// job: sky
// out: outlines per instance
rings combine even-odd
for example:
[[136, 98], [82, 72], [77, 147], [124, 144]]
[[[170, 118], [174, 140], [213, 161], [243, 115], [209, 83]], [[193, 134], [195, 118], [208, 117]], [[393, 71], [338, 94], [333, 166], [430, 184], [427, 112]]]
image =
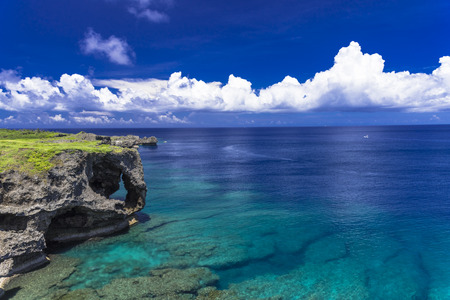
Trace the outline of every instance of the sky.
[[116, 127], [209, 127], [258, 126], [342, 126], [375, 125], [450, 124], [450, 0], [396, 0], [276, 0], [226, 0], [1, 0], [0, 5], [0, 127], [13, 128]]

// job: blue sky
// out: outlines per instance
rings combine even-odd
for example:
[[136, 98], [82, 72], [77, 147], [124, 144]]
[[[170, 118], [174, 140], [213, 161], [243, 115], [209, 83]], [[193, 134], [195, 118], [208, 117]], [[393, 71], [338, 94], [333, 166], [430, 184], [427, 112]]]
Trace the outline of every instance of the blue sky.
[[57, 0], [22, 1], [2, 0], [0, 7], [0, 127], [122, 127], [235, 126], [297, 126], [406, 124], [446, 124], [450, 122], [450, 17], [450, 2], [446, 0], [373, 1], [369, 0], [333, 1], [249, 0], [245, 1], [181, 0]]

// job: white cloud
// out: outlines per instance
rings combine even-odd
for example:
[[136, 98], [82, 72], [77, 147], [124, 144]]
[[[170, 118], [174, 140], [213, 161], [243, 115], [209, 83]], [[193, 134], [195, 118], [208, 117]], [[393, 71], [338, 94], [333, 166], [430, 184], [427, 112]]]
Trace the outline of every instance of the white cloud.
[[166, 22], [170, 19], [169, 18], [166, 14], [156, 10], [149, 9], [139, 10], [133, 7], [131, 7], [127, 10], [132, 14], [136, 16], [136, 17], [145, 19], [151, 22], [158, 23]]
[[441, 79], [447, 87], [448, 86], [450, 85], [450, 56], [444, 56], [446, 57], [441, 57], [439, 61], [441, 65], [438, 69], [434, 70], [432, 74], [437, 78]]
[[4, 70], [0, 73], [0, 86], [4, 86], [0, 91], [0, 109], [4, 110], [13, 111], [37, 109], [51, 109], [55, 106], [54, 102], [58, 100], [62, 95], [58, 87], [53, 82], [37, 77], [27, 77], [21, 80], [14, 71]]
[[8, 124], [12, 124], [18, 121], [13, 117], [15, 116], [10, 116], [8, 117], [7, 117], [3, 119], [0, 118], [0, 123]]
[[128, 12], [133, 15], [140, 19], [144, 19], [150, 22], [157, 23], [168, 22], [170, 17], [166, 14], [160, 10], [158, 10], [155, 6], [161, 7], [161, 5], [166, 6], [171, 6], [174, 2], [171, 0], [132, 0], [128, 8]]
[[131, 118], [127, 120], [126, 121], [123, 117], [119, 118], [115, 118], [106, 116], [86, 116], [74, 115], [76, 116], [71, 116], [71, 120], [78, 124], [101, 125], [107, 124], [112, 125], [129, 125], [135, 123]]
[[36, 77], [22, 79], [9, 71], [1, 71], [0, 79], [0, 109], [11, 111], [67, 111], [80, 113], [78, 121], [95, 123], [108, 121], [117, 113], [136, 113], [149, 115], [152, 122], [162, 122], [183, 123], [186, 119], [179, 119], [169, 112], [188, 112], [199, 111], [222, 112], [296, 112], [319, 111], [385, 111], [436, 112], [450, 110], [450, 56], [443, 57], [439, 60], [440, 66], [430, 74], [402, 72], [384, 72], [384, 61], [379, 54], [363, 54], [358, 43], [352, 42], [349, 46], [341, 49], [335, 57], [334, 65], [328, 70], [318, 73], [312, 78], [301, 83], [295, 78], [287, 76], [280, 82], [258, 91], [253, 90], [251, 82], [230, 74], [227, 84], [208, 82], [186, 77], [179, 72], [173, 73], [168, 80], [149, 79], [141, 80], [91, 80], [79, 74], [63, 74], [58, 82]]
[[[450, 107], [450, 85], [443, 80], [447, 75], [443, 75], [442, 69], [447, 67], [443, 64], [431, 75], [419, 73], [414, 75], [407, 72], [393, 72], [387, 73], [383, 72], [385, 62], [379, 54], [363, 54], [358, 43], [352, 42], [349, 46], [341, 49], [335, 58], [335, 64], [331, 69], [318, 73], [311, 79], [302, 84], [294, 82], [287, 78], [280, 84], [274, 85], [260, 92], [260, 97], [261, 102], [268, 104], [267, 110], [269, 111], [277, 107], [284, 107], [298, 111], [321, 110], [392, 110], [415, 111], [432, 111], [445, 110]], [[441, 63], [446, 60], [441, 58]]]
[[0, 73], [0, 84], [4, 84], [5, 82], [16, 83], [20, 81], [20, 76], [19, 76], [17, 71], [15, 70], [6, 70], [2, 69]]
[[54, 116], [50, 116], [49, 119], [55, 122], [64, 122], [67, 120], [60, 114], [58, 114]]
[[218, 82], [206, 83], [202, 81], [181, 76], [181, 72], [172, 74], [168, 81], [155, 80], [151, 79], [139, 81], [131, 80], [102, 80], [94, 83], [118, 89], [121, 98], [126, 99], [131, 106], [137, 104], [147, 111], [183, 110], [235, 111], [250, 112], [293, 112], [316, 111], [353, 111], [382, 110], [428, 112], [450, 109], [450, 57], [444, 57], [440, 59], [441, 66], [431, 74], [402, 72], [383, 72], [385, 62], [379, 54], [363, 54], [358, 43], [353, 42], [347, 47], [342, 48], [336, 56], [334, 66], [327, 71], [319, 72], [312, 78], [303, 83], [292, 77], [288, 76], [282, 81], [259, 91], [252, 90], [250, 81], [231, 75], [225, 85]]
[[91, 28], [86, 32], [84, 40], [82, 40], [80, 45], [82, 50], [84, 54], [91, 55], [89, 54], [105, 56], [113, 63], [123, 65], [132, 65], [132, 59], [135, 55], [133, 51], [126, 41], [118, 38], [114, 36], [111, 36], [107, 39], [103, 39], [101, 35], [95, 32]]
[[84, 110], [79, 113], [79, 114], [84, 115], [88, 115], [103, 116], [107, 116], [112, 117], [113, 115], [113, 113], [101, 111], [86, 111]]
[[174, 0], [130, 0], [133, 4], [143, 8], [148, 7], [152, 5], [157, 5], [172, 6], [174, 2]]
[[168, 112], [167, 114], [161, 115], [157, 117], [159, 121], [163, 123], [178, 124], [184, 124], [188, 123], [187, 119], [180, 119], [175, 116], [172, 112]]
[[97, 124], [104, 124], [111, 123], [111, 119], [106, 116], [75, 116], [71, 118], [77, 123], [86, 124], [86, 123]]

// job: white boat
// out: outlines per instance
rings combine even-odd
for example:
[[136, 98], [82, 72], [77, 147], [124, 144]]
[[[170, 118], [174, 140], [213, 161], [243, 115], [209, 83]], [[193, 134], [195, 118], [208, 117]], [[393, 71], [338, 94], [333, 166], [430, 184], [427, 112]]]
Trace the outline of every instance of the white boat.
[[368, 139], [369, 137], [369, 135], [366, 135], [362, 137]]

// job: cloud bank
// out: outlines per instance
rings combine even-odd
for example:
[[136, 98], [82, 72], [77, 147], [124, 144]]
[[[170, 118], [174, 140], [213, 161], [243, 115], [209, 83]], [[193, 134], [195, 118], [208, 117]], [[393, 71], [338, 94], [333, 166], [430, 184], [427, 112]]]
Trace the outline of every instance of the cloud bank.
[[[95, 122], [111, 120], [115, 114], [138, 112], [152, 117], [148, 121], [156, 122], [161, 121], [182, 123], [188, 121], [176, 117], [172, 113], [201, 111], [216, 112], [282, 113], [291, 112], [356, 111], [437, 112], [450, 110], [450, 57], [446, 56], [439, 59], [440, 66], [430, 74], [403, 72], [384, 72], [384, 61], [379, 54], [363, 54], [359, 44], [352, 41], [348, 47], [343, 47], [334, 58], [334, 65], [328, 70], [318, 73], [312, 78], [300, 83], [296, 78], [287, 76], [280, 82], [260, 90], [253, 89], [251, 82], [231, 74], [227, 83], [209, 82], [185, 77], [179, 72], [173, 73], [168, 80], [150, 79], [94, 80], [78, 74], [63, 74], [59, 80], [52, 81], [44, 78], [32, 77], [21, 78], [13, 71], [9, 70], [0, 72], [0, 110], [23, 113], [40, 111], [54, 114], [51, 119], [57, 122], [64, 121], [61, 112], [79, 113], [78, 121]], [[108, 48], [109, 43], [115, 44], [116, 38], [112, 37], [105, 41], [92, 31], [87, 37], [92, 43], [91, 49], [101, 49]], [[123, 51], [119, 50], [110, 56], [118, 62], [128, 63], [127, 58], [122, 57]], [[98, 112], [97, 114], [83, 115], [86, 111]]]
[[87, 55], [94, 55], [103, 56], [109, 59], [110, 62], [121, 65], [132, 65], [132, 59], [135, 55], [133, 51], [126, 41], [118, 38], [114, 36], [111, 36], [107, 39], [103, 39], [100, 34], [97, 33], [90, 28], [86, 33], [84, 39], [80, 42], [80, 46], [83, 53]]

